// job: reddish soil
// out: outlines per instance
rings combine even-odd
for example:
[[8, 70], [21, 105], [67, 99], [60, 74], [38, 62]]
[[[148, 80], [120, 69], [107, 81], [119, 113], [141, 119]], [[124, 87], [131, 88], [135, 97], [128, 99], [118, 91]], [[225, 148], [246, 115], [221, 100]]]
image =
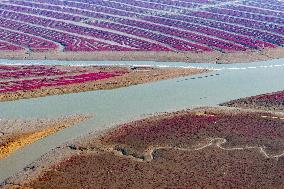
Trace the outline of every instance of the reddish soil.
[[284, 188], [284, 160], [283, 156], [284, 146], [284, 121], [281, 114], [276, 114], [260, 111], [256, 112], [245, 110], [222, 108], [203, 108], [160, 115], [122, 125], [103, 134], [99, 137], [88, 137], [67, 147], [79, 153], [41, 172], [41, 176], [24, 183], [10, 182], [14, 186], [38, 188]]
[[94, 90], [111, 89], [150, 82], [178, 77], [187, 76], [206, 72], [209, 70], [203, 69], [193, 69], [171, 68], [136, 67], [116, 66], [87, 66], [83, 67], [77, 66], [46, 66], [42, 65], [38, 66], [4, 66], [6, 65], [0, 67], [0, 101], [16, 100], [26, 98], [31, 98], [52, 95], [56, 95], [68, 93], [73, 93]]
[[136, 161], [120, 156], [116, 156], [109, 152], [105, 152], [75, 156], [52, 170], [43, 175], [35, 182], [30, 185], [33, 188], [44, 188], [48, 189], [55, 188], [141, 188], [213, 188], [283, 188], [284, 184], [283, 178], [284, 172], [284, 158], [278, 160], [278, 161], [260, 156], [259, 153], [252, 150], [240, 151], [225, 151], [218, 148], [210, 147], [200, 151], [188, 152], [176, 150], [159, 150], [155, 153], [156, 158], [150, 162], [142, 162]]
[[274, 111], [275, 110], [280, 111], [284, 111], [284, 91], [279, 91], [277, 92], [269, 93], [245, 98], [234, 100], [221, 104], [223, 106], [235, 107], [248, 108], [257, 109], [270, 110]]
[[154, 117], [129, 123], [121, 126], [101, 137], [102, 144], [109, 145], [113, 145], [117, 148], [125, 148], [128, 150], [142, 153], [150, 146], [165, 146], [169, 145], [179, 147], [186, 147], [194, 144], [208, 138], [225, 138], [227, 142], [226, 146], [250, 145], [251, 146], [266, 146], [269, 151], [284, 151], [284, 120], [279, 118], [274, 120], [275, 115], [268, 113], [260, 112], [256, 113], [252, 112], [238, 111], [235, 114], [233, 110], [220, 111], [213, 109], [207, 109], [208, 110], [178, 112], [176, 113], [171, 113], [164, 116], [154, 116]]

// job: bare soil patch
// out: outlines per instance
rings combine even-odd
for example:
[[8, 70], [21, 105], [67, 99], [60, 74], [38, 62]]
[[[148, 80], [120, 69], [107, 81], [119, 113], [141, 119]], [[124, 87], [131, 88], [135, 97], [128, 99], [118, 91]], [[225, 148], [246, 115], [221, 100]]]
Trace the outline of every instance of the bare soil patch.
[[255, 50], [251, 50], [236, 52], [227, 52], [225, 53], [217, 51], [209, 52], [164, 52], [142, 51], [119, 51], [85, 52], [72, 52], [50, 51], [40, 52], [18, 51], [5, 51], [1, 52], [0, 58], [11, 59], [19, 59], [42, 60], [46, 59], [59, 60], [68, 60], [73, 61], [78, 60], [101, 61], [105, 60], [114, 61], [162, 61], [169, 62], [167, 61], [179, 62], [202, 63], [219, 63], [223, 64], [230, 63], [247, 63], [255, 61], [263, 61], [273, 59], [284, 58], [284, 52], [283, 47], [278, 47], [274, 48], [267, 48]]
[[21, 119], [15, 120], [0, 120], [0, 128], [1, 132], [0, 141], [0, 160], [8, 156], [16, 150], [34, 142], [49, 135], [53, 134], [68, 127], [73, 126], [83, 121], [92, 117], [93, 116], [75, 115], [57, 119], [43, 119], [25, 120]]

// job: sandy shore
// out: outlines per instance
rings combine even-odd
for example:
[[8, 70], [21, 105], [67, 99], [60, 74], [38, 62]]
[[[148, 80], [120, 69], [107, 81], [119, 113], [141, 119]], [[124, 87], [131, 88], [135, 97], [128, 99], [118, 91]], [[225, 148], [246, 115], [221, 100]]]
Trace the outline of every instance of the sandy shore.
[[61, 70], [86, 70], [88, 74], [88, 72], [101, 71], [121, 71], [127, 73], [120, 76], [113, 77], [106, 79], [99, 80], [61, 86], [52, 87], [47, 87], [26, 91], [21, 91], [4, 93], [0, 93], [0, 101], [6, 101], [22, 99], [29, 98], [39, 97], [51, 95], [56, 95], [70, 93], [74, 93], [93, 90], [111, 89], [146, 83], [151, 82], [179, 77], [186, 76], [208, 72], [210, 70], [202, 69], [194, 69], [172, 68], [164, 68], [142, 67], [129, 67], [107, 66], [95, 66], [75, 67], [57, 66], [55, 67]]
[[0, 140], [0, 160], [6, 157], [12, 153], [16, 150], [34, 142], [42, 138], [55, 133], [68, 127], [70, 127], [90, 118], [92, 116], [77, 115], [56, 119], [43, 119], [25, 120], [21, 119], [13, 120], [6, 120], [4, 119], [0, 120], [0, 129], [1, 133]]
[[3, 188], [103, 188], [194, 188], [283, 188], [284, 162], [283, 156], [284, 152], [284, 126], [283, 113], [276, 113], [264, 111], [258, 111], [223, 107], [218, 108], [200, 108], [159, 115], [121, 125], [98, 136], [92, 135], [85, 137], [54, 150], [29, 166], [34, 168], [24, 170], [18, 175], [3, 182]]
[[261, 61], [273, 59], [284, 58], [284, 47], [278, 47], [276, 48], [268, 48], [260, 50], [250, 50], [243, 52], [231, 52], [223, 53], [218, 51], [194, 53], [190, 52], [146, 52], [142, 51], [130, 52], [57, 52], [59, 51], [41, 52], [15, 51], [16, 52], [8, 51], [1, 51], [0, 58], [5, 59], [17, 59], [24, 60], [22, 59], [39, 60], [49, 59], [52, 60], [75, 60], [98, 61], [108, 60], [111, 61], [164, 61], [179, 62], [202, 63], [247, 63], [255, 61]]

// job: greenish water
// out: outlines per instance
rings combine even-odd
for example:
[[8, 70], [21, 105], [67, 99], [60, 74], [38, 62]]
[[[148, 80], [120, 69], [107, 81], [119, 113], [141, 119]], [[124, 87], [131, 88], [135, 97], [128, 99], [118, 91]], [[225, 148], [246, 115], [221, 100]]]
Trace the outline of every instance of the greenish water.
[[[58, 117], [78, 113], [96, 113], [96, 119], [85, 122], [75, 127], [68, 128], [51, 136], [45, 138], [17, 151], [7, 158], [0, 161], [0, 181], [17, 172], [49, 151], [63, 143], [88, 133], [102, 130], [112, 126], [116, 123], [120, 123], [124, 122], [158, 112], [172, 111], [182, 109], [203, 106], [213, 106], [226, 101], [238, 98], [276, 91], [284, 89], [284, 59], [274, 60], [275, 61], [258, 62], [247, 64], [237, 64], [227, 65], [171, 63], [137, 62], [115, 62], [121, 64], [157, 65], [162, 66], [193, 66], [214, 68], [216, 70], [209, 73], [145, 84], [112, 90], [104, 90], [54, 96], [0, 103], [0, 118], [19, 118]], [[61, 61], [60, 64], [66, 64], [79, 65], [92, 64], [92, 62], [67, 62]], [[9, 64], [13, 64], [36, 63], [33, 61], [25, 62], [23, 61], [8, 61]], [[59, 63], [52, 61], [42, 61], [38, 63], [52, 64]], [[93, 62], [93, 64], [113, 64], [113, 62]], [[7, 62], [7, 60], [1, 60], [0, 63]]]

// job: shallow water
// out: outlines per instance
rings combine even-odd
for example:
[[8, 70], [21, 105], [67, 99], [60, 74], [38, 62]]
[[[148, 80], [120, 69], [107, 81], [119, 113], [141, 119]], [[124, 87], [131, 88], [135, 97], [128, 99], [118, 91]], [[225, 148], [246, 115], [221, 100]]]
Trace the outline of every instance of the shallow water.
[[[255, 95], [284, 89], [284, 59], [246, 64], [221, 65], [209, 64], [161, 63], [148, 62], [148, 65], [171, 66], [185, 66], [212, 67], [216, 70], [209, 73], [157, 82], [112, 90], [95, 91], [73, 94], [54, 96], [0, 103], [0, 118], [19, 118], [56, 117], [78, 113], [96, 113], [96, 119], [85, 122], [75, 127], [69, 128], [43, 139], [17, 151], [7, 158], [0, 161], [0, 181], [20, 170], [28, 164], [39, 158], [43, 154], [65, 142], [91, 132], [101, 130], [111, 126], [116, 123], [120, 123], [132, 119], [138, 118], [146, 114], [152, 114], [156, 112], [172, 111], [180, 109], [202, 106], [213, 106], [226, 101], [242, 97]], [[69, 64], [78, 65], [91, 64], [92, 62], [70, 62], [60, 61], [60, 64]], [[121, 63], [131, 65], [131, 64], [146, 65], [146, 62], [118, 62]], [[8, 63], [24, 64], [24, 61], [9, 61]], [[58, 62], [52, 61], [42, 61], [47, 64], [58, 64]], [[113, 64], [113, 62], [93, 62], [96, 64]], [[5, 60], [1, 60], [0, 62], [8, 62]], [[34, 63], [34, 61], [28, 61], [28, 63]]]

